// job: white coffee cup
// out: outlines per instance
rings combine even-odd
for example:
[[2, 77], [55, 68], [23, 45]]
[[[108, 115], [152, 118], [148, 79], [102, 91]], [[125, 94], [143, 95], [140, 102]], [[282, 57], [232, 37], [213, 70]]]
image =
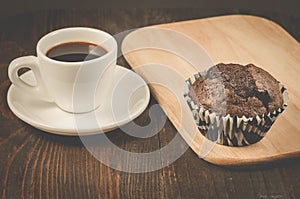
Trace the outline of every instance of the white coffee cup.
[[[72, 27], [54, 31], [44, 36], [38, 41], [36, 49], [38, 56], [26, 56], [17, 58], [10, 63], [9, 68], [9, 77], [13, 85], [22, 89], [23, 91], [33, 95], [39, 95], [45, 99], [55, 102], [58, 107], [67, 112], [78, 113], [88, 112], [93, 110], [100, 106], [105, 100], [106, 95], [111, 89], [114, 72], [116, 66], [117, 52], [117, 43], [113, 36], [103, 31], [95, 29], [83, 27]], [[48, 57], [47, 52], [55, 46], [71, 42], [81, 42], [92, 43], [102, 47], [107, 51], [104, 55], [94, 59], [75, 62], [58, 61]], [[18, 75], [18, 71], [22, 68], [30, 68], [34, 74], [37, 84], [35, 85], [30, 85], [22, 80]]]

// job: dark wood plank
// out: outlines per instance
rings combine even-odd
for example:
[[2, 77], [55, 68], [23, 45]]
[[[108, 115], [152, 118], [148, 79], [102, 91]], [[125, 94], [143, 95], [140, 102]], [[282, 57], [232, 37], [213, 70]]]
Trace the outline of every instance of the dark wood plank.
[[[299, 178], [300, 174], [299, 167], [300, 163], [300, 159], [291, 160], [284, 162], [265, 165], [260, 167], [242, 168], [226, 168], [213, 165], [203, 161], [194, 154], [190, 148], [173, 164], [167, 167], [163, 168], [163, 172], [165, 181], [164, 185], [165, 187], [166, 198], [225, 198], [229, 199], [234, 198], [299, 198], [299, 191], [298, 187], [300, 182]], [[168, 142], [173, 138], [172, 134], [161, 139], [163, 143]]]
[[[236, 13], [255, 14], [269, 18], [277, 22], [289, 31], [295, 38], [300, 39], [299, 17], [285, 13], [277, 13], [247, 10], [222, 9], [208, 10], [200, 9], [120, 9], [48, 10], [36, 11], [0, 19], [0, 141], [0, 198], [173, 198], [300, 198], [300, 160], [296, 160], [271, 165], [261, 168], [242, 169], [238, 168], [232, 169], [219, 167], [209, 164], [198, 157], [189, 149], [177, 160], [166, 167], [156, 171], [141, 173], [131, 173], [119, 171], [111, 168], [100, 162], [88, 152], [78, 137], [67, 137], [48, 134], [33, 128], [21, 121], [10, 112], [6, 100], [6, 93], [10, 83], [7, 76], [7, 66], [12, 59], [24, 55], [35, 54], [35, 44], [42, 35], [54, 29], [71, 26], [89, 26], [105, 30], [113, 34], [117, 34], [127, 30], [150, 25], [219, 15]], [[120, 129], [106, 134], [112, 143], [124, 150], [139, 153], [145, 153], [157, 150], [167, 145], [176, 136], [176, 130], [168, 120], [159, 133], [147, 139], [137, 138], [128, 135]], [[94, 143], [93, 148], [110, 158], [117, 152], [111, 146]], [[134, 164], [128, 155], [126, 166], [133, 171], [143, 167], [150, 167], [151, 161], [145, 159], [143, 163]], [[149, 123], [148, 108], [135, 122], [143, 126]], [[118, 60], [119, 64], [129, 67], [122, 57]], [[156, 102], [152, 97], [149, 107], [153, 106]], [[156, 132], [159, 126], [154, 125], [151, 131]], [[162, 158], [154, 161], [162, 162], [166, 160]], [[162, 121], [163, 114], [157, 120]], [[92, 138], [97, 140], [99, 135]]]

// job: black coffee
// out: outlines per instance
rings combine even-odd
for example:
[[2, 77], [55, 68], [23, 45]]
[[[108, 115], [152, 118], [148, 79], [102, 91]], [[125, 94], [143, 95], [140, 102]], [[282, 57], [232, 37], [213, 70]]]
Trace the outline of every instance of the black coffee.
[[60, 44], [51, 48], [46, 54], [49, 58], [59, 61], [70, 62], [75, 62], [86, 61], [94, 59], [102, 56], [107, 53], [107, 50], [100, 46], [92, 43], [82, 42], [68, 42], [70, 43], [66, 43]]

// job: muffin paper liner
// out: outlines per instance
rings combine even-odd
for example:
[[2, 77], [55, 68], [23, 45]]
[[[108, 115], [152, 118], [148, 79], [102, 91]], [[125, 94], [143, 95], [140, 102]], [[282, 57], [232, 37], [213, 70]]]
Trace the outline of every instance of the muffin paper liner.
[[253, 144], [257, 142], [263, 138], [274, 122], [280, 113], [284, 111], [288, 104], [288, 95], [287, 91], [282, 84], [279, 83], [280, 88], [283, 95], [283, 103], [282, 107], [272, 112], [262, 115], [257, 115], [254, 117], [244, 117], [246, 116], [238, 117], [237, 116], [231, 117], [229, 114], [225, 116], [223, 115], [217, 115], [216, 113], [199, 106], [194, 102], [188, 94], [190, 89], [192, 85], [198, 78], [204, 74], [203, 72], [199, 72], [187, 80], [186, 81], [186, 85], [184, 89], [184, 97], [192, 113], [199, 130], [206, 138], [212, 141], [215, 141], [219, 144], [230, 146], [245, 146]]

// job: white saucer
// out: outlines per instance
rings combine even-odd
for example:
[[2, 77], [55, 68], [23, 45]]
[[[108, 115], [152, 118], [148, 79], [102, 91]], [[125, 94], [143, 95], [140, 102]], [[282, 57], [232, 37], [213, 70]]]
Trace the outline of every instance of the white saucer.
[[[13, 85], [11, 85], [8, 91], [7, 98], [8, 104], [13, 113], [22, 120], [35, 127], [44, 131], [56, 134], [73, 136], [76, 135], [88, 135], [102, 133], [115, 129], [131, 121], [140, 115], [146, 108], [149, 102], [150, 94], [148, 86], [142, 78], [132, 71], [120, 66], [117, 66], [113, 83], [114, 85], [111, 94], [107, 96], [107, 100], [104, 104], [94, 111], [82, 114], [75, 114], [64, 112], [52, 102], [48, 102], [27, 93]], [[24, 81], [30, 83], [34, 83], [35, 79], [32, 72], [28, 71], [21, 76]]]

